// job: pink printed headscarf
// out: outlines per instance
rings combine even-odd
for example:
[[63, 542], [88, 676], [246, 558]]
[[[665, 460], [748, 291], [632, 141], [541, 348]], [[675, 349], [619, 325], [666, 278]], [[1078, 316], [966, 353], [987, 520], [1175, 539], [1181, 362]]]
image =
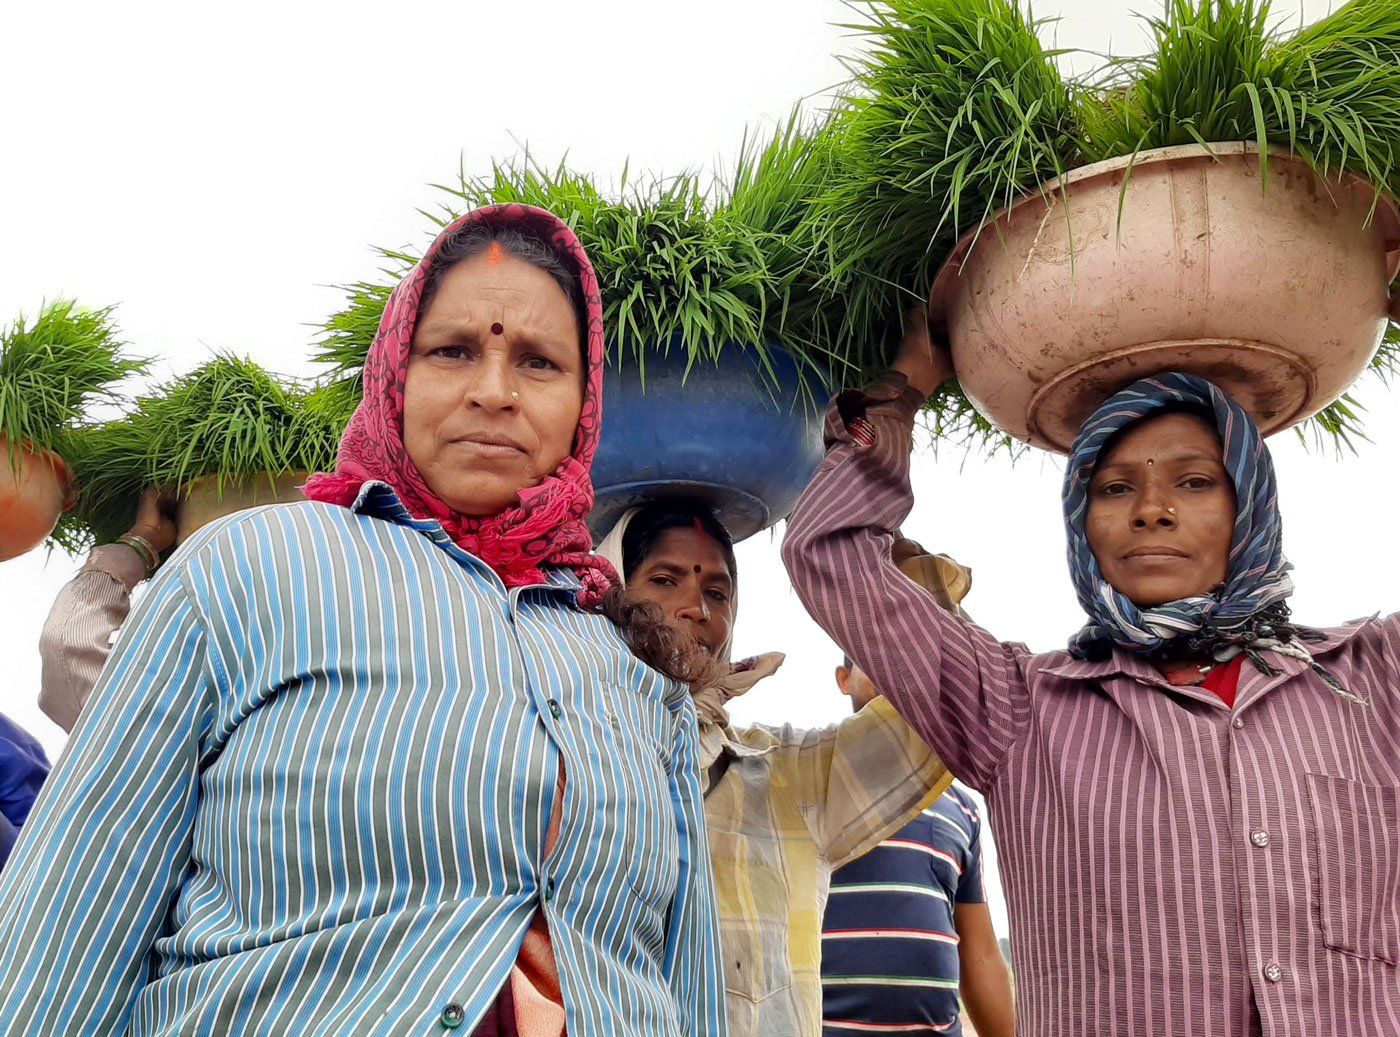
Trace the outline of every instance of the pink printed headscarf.
[[[392, 485], [406, 509], [417, 518], [437, 520], [459, 546], [487, 563], [509, 588], [545, 583], [544, 566], [572, 567], [583, 583], [578, 602], [585, 608], [594, 608], [617, 577], [610, 563], [591, 554], [592, 541], [584, 520], [595, 502], [590, 470], [600, 436], [605, 339], [599, 287], [591, 263], [570, 227], [549, 212], [519, 203], [481, 208], [460, 218], [444, 229], [416, 267], [404, 278], [391, 295], [364, 367], [364, 396], [341, 439], [335, 473], [314, 475], [303, 488], [307, 498], [349, 507], [366, 481], [377, 480]], [[430, 262], [450, 234], [467, 225], [515, 228], [548, 243], [579, 278], [586, 314], [586, 370], [582, 409], [571, 453], [551, 476], [519, 493], [518, 504], [492, 516], [474, 517], [457, 514], [431, 491], [409, 457], [403, 441], [404, 390], [412, 339]]]

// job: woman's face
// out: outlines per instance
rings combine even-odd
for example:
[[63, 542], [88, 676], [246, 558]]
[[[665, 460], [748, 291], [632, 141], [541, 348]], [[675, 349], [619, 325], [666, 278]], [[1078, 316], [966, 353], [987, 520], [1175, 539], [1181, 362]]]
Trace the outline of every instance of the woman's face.
[[446, 272], [414, 331], [405, 385], [403, 438], [408, 455], [430, 489], [451, 509], [468, 516], [494, 515], [515, 503], [520, 490], [540, 484], [570, 453], [582, 407], [584, 366], [577, 317], [568, 296], [548, 273], [494, 246], [487, 252], [458, 263]]
[[728, 645], [734, 619], [733, 580], [722, 547], [712, 537], [694, 528], [674, 528], [663, 533], [648, 556], [627, 578], [627, 592], [632, 599], [652, 602], [660, 606], [670, 622], [690, 631], [700, 645], [712, 656], [720, 657]]
[[1090, 483], [1086, 536], [1105, 580], [1141, 609], [1213, 591], [1227, 580], [1236, 509], [1234, 486], [1222, 462], [1222, 449], [1215, 430], [1202, 419], [1190, 414], [1169, 414], [1133, 425], [1099, 462]]

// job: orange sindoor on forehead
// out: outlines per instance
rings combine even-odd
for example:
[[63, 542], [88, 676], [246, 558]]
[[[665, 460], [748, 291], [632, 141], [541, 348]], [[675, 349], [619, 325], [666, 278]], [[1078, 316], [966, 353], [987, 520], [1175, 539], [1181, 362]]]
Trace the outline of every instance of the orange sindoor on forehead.
[[505, 255], [505, 251], [499, 240], [492, 240], [489, 245], [488, 250], [488, 260], [492, 266], [499, 266], [504, 259]]
[[[699, 517], [693, 517], [693, 529], [697, 536], [703, 540], [707, 540], [712, 539]], [[696, 575], [700, 574], [703, 570], [701, 565], [695, 564], [692, 569]]]

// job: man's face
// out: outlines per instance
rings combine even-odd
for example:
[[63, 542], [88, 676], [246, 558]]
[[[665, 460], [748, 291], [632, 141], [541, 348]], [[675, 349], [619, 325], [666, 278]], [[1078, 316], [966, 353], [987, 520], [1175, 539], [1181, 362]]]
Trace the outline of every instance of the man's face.
[[854, 662], [850, 667], [841, 666], [836, 669], [836, 679], [841, 692], [851, 698], [853, 711], [859, 711], [880, 694], [868, 677]]

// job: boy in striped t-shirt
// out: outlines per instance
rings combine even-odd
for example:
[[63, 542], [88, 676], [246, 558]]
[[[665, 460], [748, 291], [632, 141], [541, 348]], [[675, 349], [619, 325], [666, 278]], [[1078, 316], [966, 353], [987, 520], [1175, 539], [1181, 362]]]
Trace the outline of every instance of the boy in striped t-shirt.
[[[955, 785], [895, 835], [833, 874], [824, 924], [822, 960], [825, 1037], [873, 1033], [961, 1034], [960, 994], [980, 1037], [1013, 1037], [1014, 1015], [1008, 972], [995, 936], [982, 887], [979, 811], [970, 796]], [[837, 672], [838, 682], [857, 710], [879, 694], [866, 676], [847, 658]]]

